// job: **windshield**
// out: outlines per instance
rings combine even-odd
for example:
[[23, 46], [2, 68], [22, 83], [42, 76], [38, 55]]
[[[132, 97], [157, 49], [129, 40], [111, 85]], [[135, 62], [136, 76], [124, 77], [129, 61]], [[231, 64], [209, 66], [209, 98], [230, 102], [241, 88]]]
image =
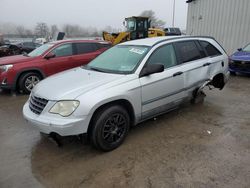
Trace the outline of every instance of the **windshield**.
[[248, 52], [250, 52], [250, 44], [247, 45], [247, 46], [243, 48], [243, 51]]
[[149, 48], [150, 47], [138, 46], [117, 45], [106, 51], [90, 62], [86, 67], [90, 69], [103, 72], [123, 74], [127, 74], [133, 72], [136, 67], [142, 59], [146, 54]]
[[127, 20], [127, 29], [128, 31], [132, 31], [136, 30], [136, 28], [135, 21], [133, 20]]
[[54, 45], [50, 43], [46, 43], [48, 44], [45, 44], [39, 47], [28, 54], [28, 56], [32, 57], [36, 57], [41, 55], [46, 51]]

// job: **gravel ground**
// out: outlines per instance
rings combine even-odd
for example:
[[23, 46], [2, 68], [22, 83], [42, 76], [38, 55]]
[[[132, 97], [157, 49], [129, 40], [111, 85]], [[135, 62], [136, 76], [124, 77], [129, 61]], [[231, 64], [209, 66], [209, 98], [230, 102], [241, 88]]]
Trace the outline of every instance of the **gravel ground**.
[[63, 140], [64, 146], [60, 149], [46, 137], [41, 136], [38, 131], [26, 123], [22, 116], [22, 107], [28, 96], [19, 95], [15, 96], [7, 92], [0, 92], [0, 187], [105, 187], [175, 187], [179, 188], [194, 187], [224, 187], [229, 188], [250, 187], [250, 101], [250, 78], [242, 76], [232, 77], [223, 91], [213, 90], [206, 90], [206, 96], [204, 103], [194, 105], [186, 104], [174, 111], [143, 123], [136, 127], [131, 129], [130, 133], [122, 146], [112, 152], [104, 153], [95, 150], [88, 144], [83, 144], [73, 136]]

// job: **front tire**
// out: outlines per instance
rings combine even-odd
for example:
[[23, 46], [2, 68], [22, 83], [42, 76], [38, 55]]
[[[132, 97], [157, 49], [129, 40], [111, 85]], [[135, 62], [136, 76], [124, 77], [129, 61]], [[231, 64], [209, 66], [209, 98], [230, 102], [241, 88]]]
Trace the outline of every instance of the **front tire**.
[[23, 93], [28, 94], [29, 94], [36, 84], [41, 81], [41, 77], [38, 73], [32, 72], [27, 72], [29, 73], [25, 73], [20, 77], [19, 82], [19, 88]]
[[97, 113], [94, 118], [92, 126], [93, 126], [90, 137], [92, 143], [94, 147], [103, 151], [110, 151], [115, 149], [120, 146], [123, 142], [128, 133], [130, 125], [130, 118], [127, 111], [122, 107], [117, 105], [113, 106], [111, 106], [104, 108]]

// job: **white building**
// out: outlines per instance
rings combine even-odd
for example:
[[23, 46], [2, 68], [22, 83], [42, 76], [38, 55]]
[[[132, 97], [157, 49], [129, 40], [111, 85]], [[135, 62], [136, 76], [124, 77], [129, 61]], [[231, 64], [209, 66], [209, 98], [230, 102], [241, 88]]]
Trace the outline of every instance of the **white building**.
[[250, 0], [187, 0], [188, 5], [187, 32], [188, 35], [202, 35], [211, 36], [215, 38], [225, 49], [229, 55], [231, 54], [239, 48], [244, 46], [250, 42]]

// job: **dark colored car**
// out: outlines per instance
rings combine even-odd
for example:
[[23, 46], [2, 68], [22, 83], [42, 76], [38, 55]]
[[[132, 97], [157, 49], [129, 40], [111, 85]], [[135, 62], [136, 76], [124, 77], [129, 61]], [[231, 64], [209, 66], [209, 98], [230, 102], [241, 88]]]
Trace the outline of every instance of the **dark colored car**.
[[236, 52], [232, 55], [229, 58], [229, 70], [231, 74], [235, 75], [237, 73], [241, 73], [250, 74], [250, 44], [249, 44], [243, 48], [239, 48], [237, 52]]
[[41, 46], [41, 44], [39, 44], [32, 42], [24, 42], [16, 44], [17, 48], [18, 46], [20, 50], [20, 53], [26, 52], [24, 53], [29, 53], [35, 49]]
[[22, 42], [20, 43], [5, 43], [4, 45], [0, 46], [0, 57], [15, 55], [21, 54], [24, 53], [29, 53], [38, 47], [42, 45], [32, 42]]
[[181, 32], [179, 28], [169, 27], [170, 28], [166, 28], [164, 29], [165, 33], [166, 36], [170, 36], [181, 35]]
[[28, 54], [19, 55], [7, 57], [0, 58], [0, 88], [4, 89], [19, 90], [25, 93], [29, 93], [38, 82], [46, 77], [62, 71], [76, 67], [81, 66], [88, 63], [108, 48], [111, 47], [111, 44], [106, 42], [93, 40], [63, 40], [61, 41], [51, 42], [43, 45]]
[[10, 56], [15, 55], [21, 54], [20, 48], [16, 45], [10, 44], [5, 44], [1, 46], [0, 47], [0, 57]]

